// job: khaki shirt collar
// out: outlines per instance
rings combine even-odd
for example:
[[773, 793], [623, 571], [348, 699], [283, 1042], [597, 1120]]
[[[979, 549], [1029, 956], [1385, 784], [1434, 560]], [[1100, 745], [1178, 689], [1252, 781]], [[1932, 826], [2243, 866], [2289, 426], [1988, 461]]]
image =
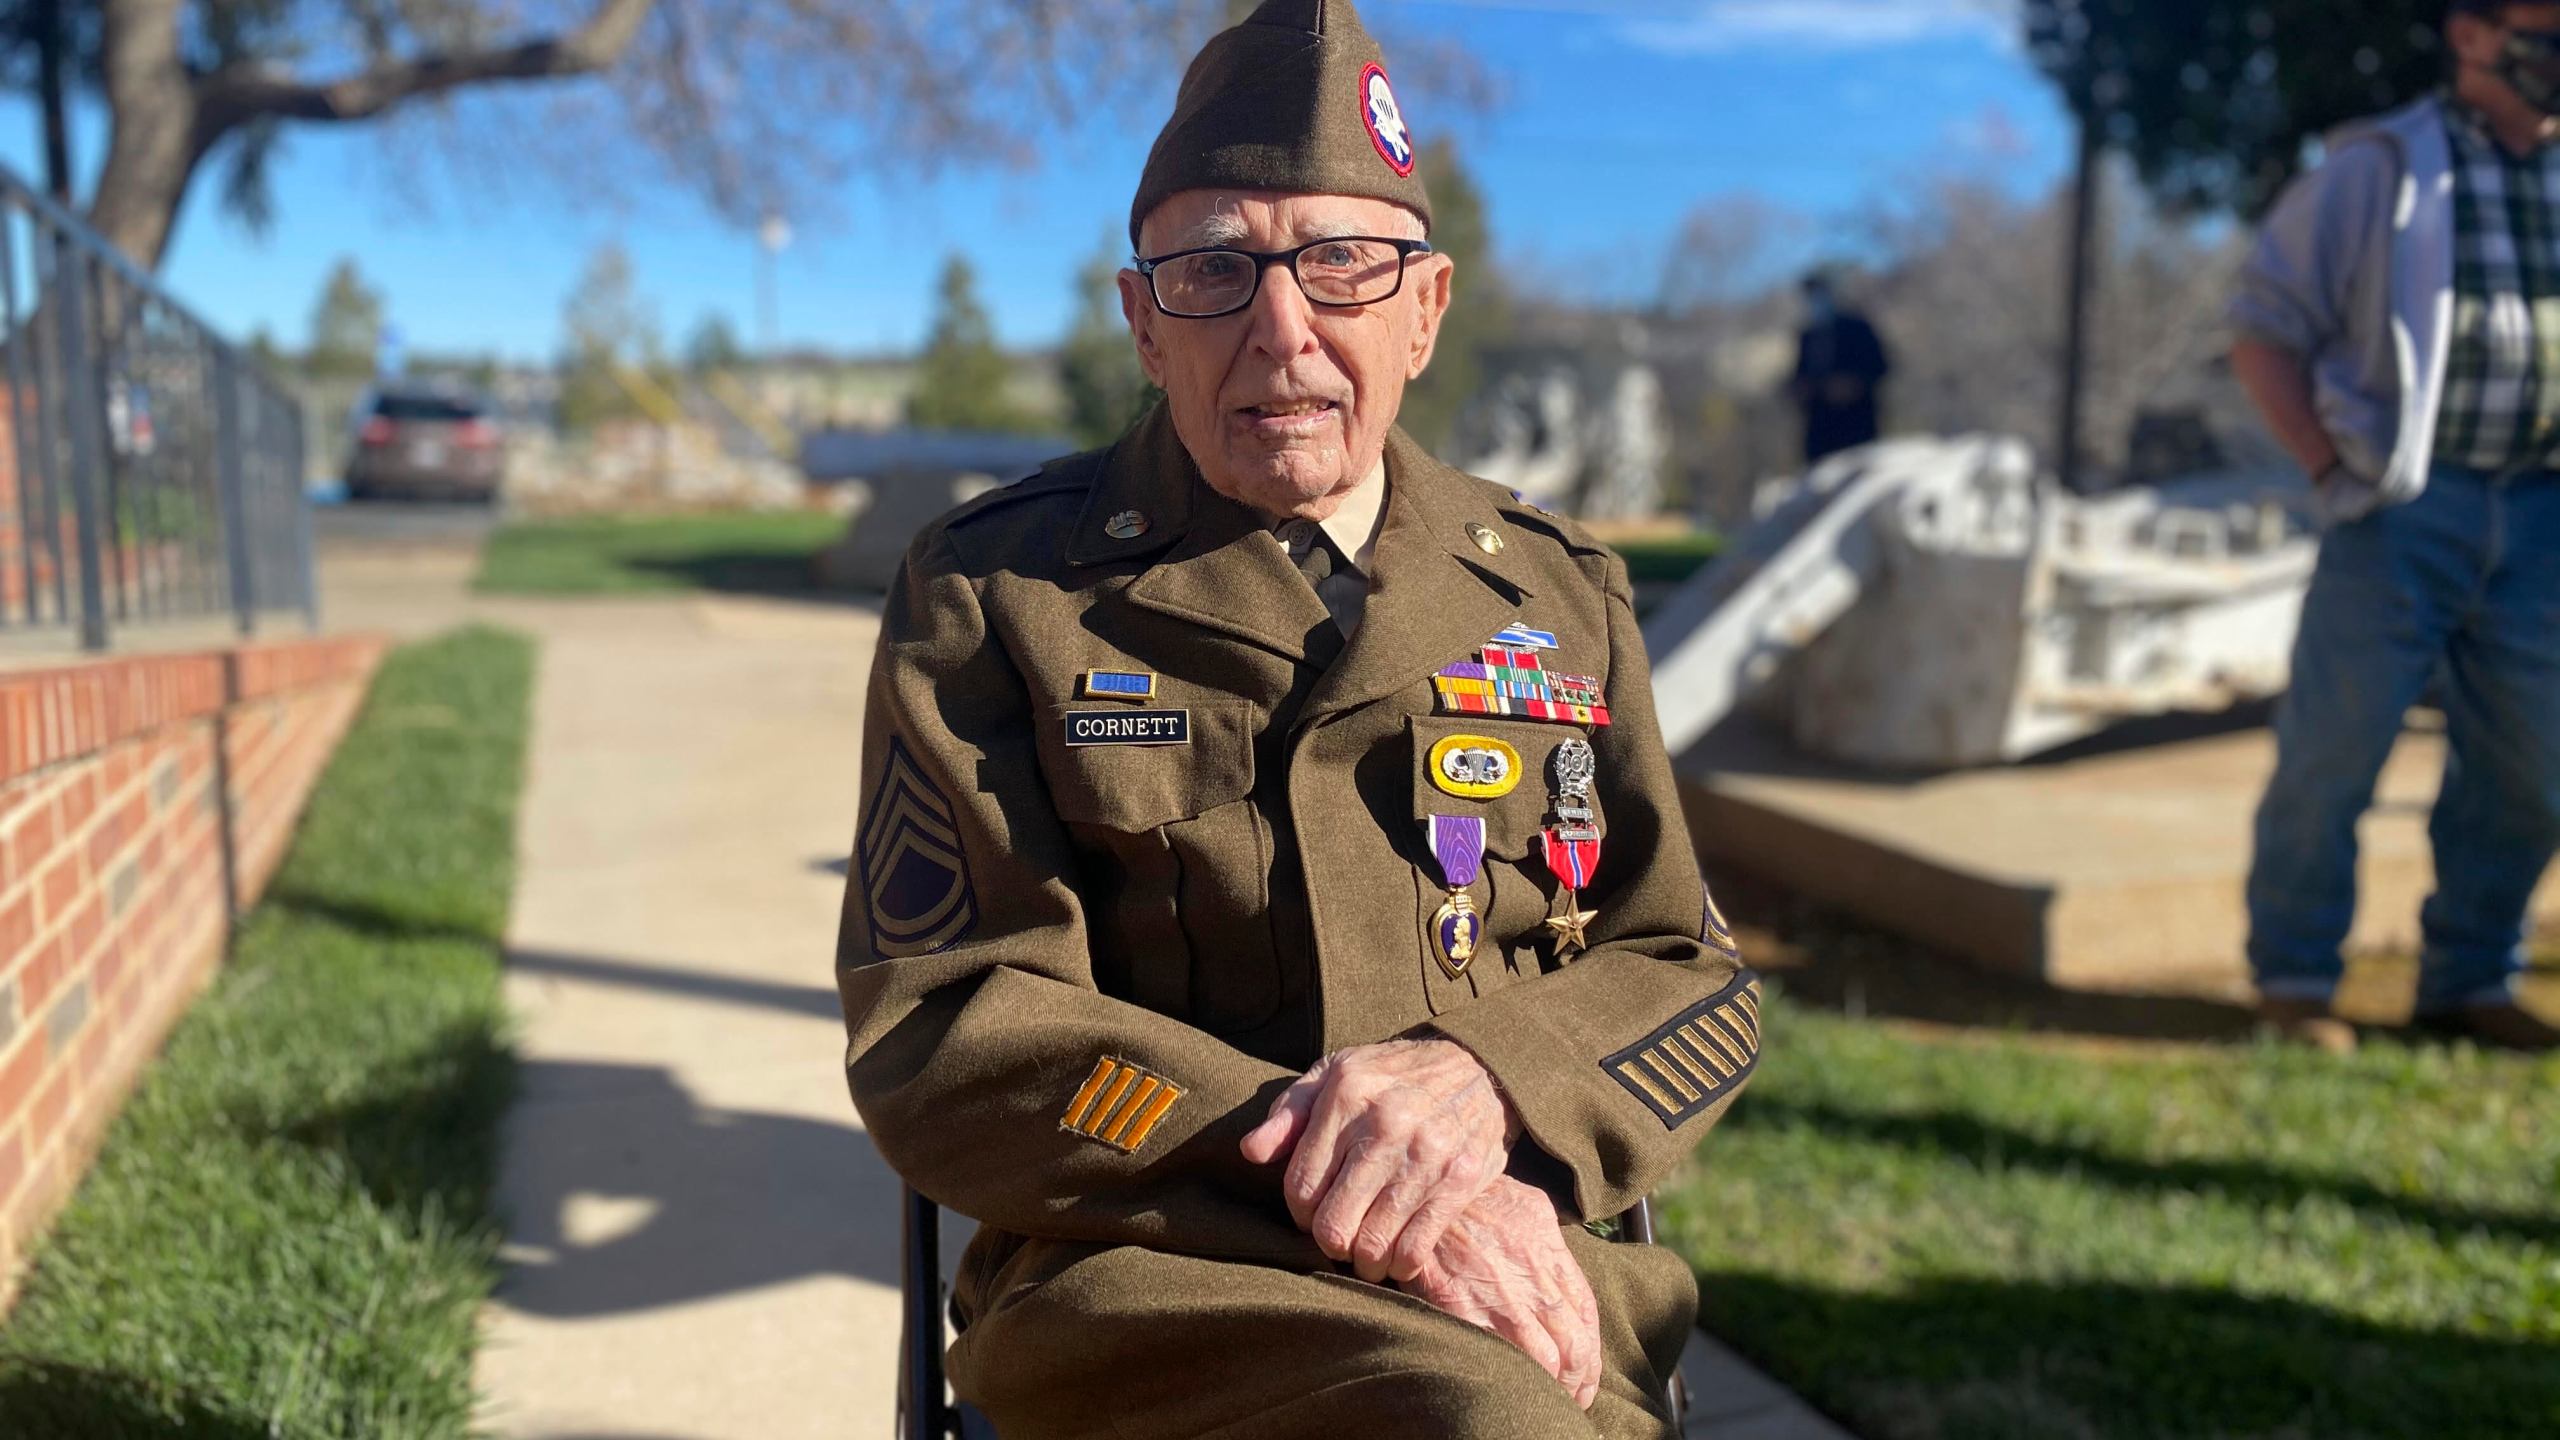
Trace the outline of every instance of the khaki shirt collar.
[[1363, 577], [1373, 576], [1378, 542], [1385, 521], [1388, 485], [1384, 453], [1368, 475], [1345, 497], [1343, 505], [1319, 525], [1334, 546]]

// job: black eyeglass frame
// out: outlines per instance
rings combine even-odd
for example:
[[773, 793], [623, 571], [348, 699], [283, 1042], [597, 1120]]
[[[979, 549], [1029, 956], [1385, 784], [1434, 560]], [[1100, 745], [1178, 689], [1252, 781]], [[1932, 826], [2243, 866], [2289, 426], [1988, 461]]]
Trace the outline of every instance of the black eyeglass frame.
[[[1150, 296], [1160, 313], [1174, 319], [1217, 319], [1248, 309], [1256, 299], [1269, 268], [1285, 264], [1310, 304], [1326, 308], [1349, 309], [1382, 303], [1399, 295], [1412, 257], [1436, 253], [1429, 241], [1377, 236], [1346, 235], [1325, 237], [1286, 251], [1254, 252], [1231, 246], [1203, 246], [1155, 257], [1134, 257], [1134, 267], [1148, 282]], [[1318, 301], [1306, 288], [1295, 267], [1301, 255], [1320, 246], [1353, 242], [1384, 244], [1398, 250], [1399, 260], [1395, 283], [1387, 292], [1371, 299], [1343, 302]], [[1207, 254], [1231, 254], [1253, 263], [1253, 284], [1237, 303], [1225, 309], [1197, 314], [1169, 309], [1156, 285], [1157, 269], [1179, 260]]]

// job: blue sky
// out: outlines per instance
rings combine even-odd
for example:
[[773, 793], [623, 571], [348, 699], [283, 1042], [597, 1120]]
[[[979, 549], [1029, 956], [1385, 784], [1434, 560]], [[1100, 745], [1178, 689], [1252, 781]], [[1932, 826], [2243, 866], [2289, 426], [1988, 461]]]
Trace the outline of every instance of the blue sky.
[[[1750, 194], [1807, 217], [1789, 262], [1851, 245], [1856, 213], [1948, 171], [1997, 175], [2018, 194], [2037, 193], [2060, 180], [2070, 155], [2065, 116], [1990, 0], [1371, 0], [1363, 12], [1392, 48], [1398, 35], [1459, 34], [1502, 84], [1503, 102], [1484, 116], [1434, 116], [1427, 95], [1404, 96], [1417, 135], [1451, 134], [1487, 191], [1492, 229], [1507, 266], [1595, 299], [1651, 293], [1672, 231], [1693, 207]], [[329, 266], [349, 254], [388, 298], [390, 316], [415, 350], [543, 357], [556, 348], [562, 302], [595, 246], [616, 239], [631, 253], [639, 288], [671, 344], [715, 310], [756, 338], [755, 243], [670, 186], [612, 206], [563, 204], [557, 193], [515, 188], [498, 200], [430, 184], [423, 197], [388, 180], [402, 162], [373, 135], [307, 127], [291, 132], [277, 179], [278, 221], [260, 238], [220, 214], [200, 179], [165, 272], [183, 298], [235, 337], [262, 325], [298, 344]], [[1029, 346], [1055, 340], [1070, 319], [1073, 271], [1120, 228], [1152, 127], [1111, 118], [1055, 132], [1036, 167], [999, 172], [954, 165], [928, 181], [855, 181], [823, 201], [827, 219], [803, 224], [777, 270], [783, 341], [856, 351], [907, 347], [925, 332], [935, 271], [954, 249], [975, 261], [1004, 341]], [[0, 161], [32, 175], [37, 149], [33, 108], [12, 96], [0, 103]], [[1160, 116], [1179, 76], [1168, 72], [1136, 112]], [[82, 176], [98, 151], [95, 116], [80, 117]]]

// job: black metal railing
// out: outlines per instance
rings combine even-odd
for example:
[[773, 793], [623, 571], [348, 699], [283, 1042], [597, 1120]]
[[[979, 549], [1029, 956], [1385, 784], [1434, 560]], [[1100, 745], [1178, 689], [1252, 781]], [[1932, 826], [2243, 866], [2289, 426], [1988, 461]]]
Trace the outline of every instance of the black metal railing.
[[48, 197], [0, 166], [0, 464], [0, 631], [75, 630], [84, 649], [104, 650], [115, 626], [230, 614], [245, 636], [267, 612], [296, 611], [317, 626], [309, 505], [303, 486], [304, 422], [294, 400], [130, 260]]

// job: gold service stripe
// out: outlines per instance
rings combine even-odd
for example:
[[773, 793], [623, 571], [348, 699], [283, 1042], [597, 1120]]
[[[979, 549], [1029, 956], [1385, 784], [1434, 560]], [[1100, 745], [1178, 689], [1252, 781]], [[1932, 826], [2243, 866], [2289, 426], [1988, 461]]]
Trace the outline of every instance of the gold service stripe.
[[1104, 1082], [1116, 1068], [1116, 1062], [1107, 1056], [1097, 1062], [1096, 1068], [1073, 1099], [1062, 1123], [1067, 1128], [1078, 1128], [1087, 1107]]
[[1159, 1091], [1154, 1099], [1139, 1116], [1135, 1125], [1124, 1142], [1124, 1149], [1133, 1153], [1142, 1147], [1153, 1130], [1175, 1101], [1185, 1093], [1180, 1087], [1167, 1083]]
[[1162, 1081], [1151, 1075], [1145, 1078], [1130, 1094], [1106, 1128], [1097, 1127], [1098, 1138], [1118, 1146], [1123, 1132], [1146, 1102], [1162, 1085]]
[[1619, 1073], [1641, 1089], [1665, 1111], [1675, 1113], [1684, 1108], [1683, 1103], [1675, 1099], [1641, 1069], [1635, 1060], [1620, 1063]]
[[1123, 1067], [1115, 1080], [1091, 1113], [1087, 1122], [1077, 1127], [1088, 1136], [1098, 1136], [1103, 1121], [1117, 1105], [1124, 1094], [1135, 1084], [1139, 1071], [1122, 1062]]
[[1640, 1057], [1649, 1065], [1684, 1098], [1684, 1102], [1695, 1102], [1701, 1096], [1674, 1068], [1667, 1065], [1648, 1050]]
[[1731, 1044], [1710, 1027], [1700, 1022], [1692, 1021], [1683, 1027], [1682, 1034], [1714, 1064], [1727, 1080], [1739, 1073], [1740, 1059], [1733, 1052]]

